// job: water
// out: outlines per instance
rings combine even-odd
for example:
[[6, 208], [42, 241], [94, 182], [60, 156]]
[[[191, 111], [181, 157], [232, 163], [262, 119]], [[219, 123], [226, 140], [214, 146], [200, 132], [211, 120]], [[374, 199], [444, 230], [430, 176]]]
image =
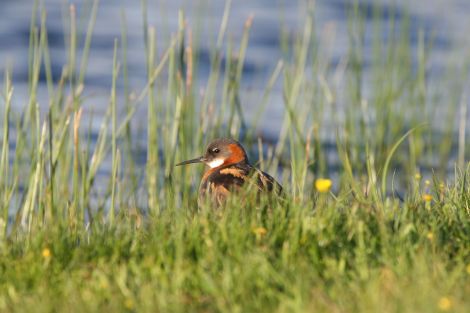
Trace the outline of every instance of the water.
[[[247, 117], [255, 110], [263, 94], [264, 88], [281, 55], [279, 47], [281, 26], [285, 25], [292, 33], [302, 32], [305, 1], [283, 0], [258, 0], [254, 1], [233, 1], [228, 26], [228, 36], [237, 44], [241, 39], [244, 23], [250, 16], [254, 17], [241, 87], [241, 100]], [[112, 61], [114, 39], [121, 37], [122, 16], [124, 12], [127, 21], [129, 82], [132, 90], [139, 92], [145, 86], [146, 76], [141, 1], [101, 1], [93, 36], [85, 85], [84, 120], [92, 113], [97, 119], [92, 128], [94, 133], [98, 133], [99, 119], [105, 111], [108, 104], [111, 83]], [[470, 51], [470, 18], [470, 0], [379, 1], [384, 11], [383, 20], [385, 24], [393, 13], [398, 20], [408, 13], [411, 19], [412, 48], [416, 50], [418, 43], [418, 31], [423, 28], [427, 38], [432, 36], [434, 44], [429, 64], [429, 72], [433, 75], [442, 75], [448, 65], [462, 66]], [[192, 1], [148, 0], [148, 23], [156, 28], [159, 53], [166, 49], [170, 36], [177, 31], [178, 9], [184, 9], [190, 28], [197, 30], [198, 21], [202, 20], [200, 38], [193, 38], [200, 41], [198, 81], [202, 84], [206, 82], [210, 65], [209, 52], [213, 46], [223, 13], [225, 2], [220, 0]], [[13, 83], [15, 87], [13, 109], [19, 112], [28, 102], [28, 57], [29, 31], [32, 8], [32, 1], [0, 0], [0, 72], [8, 66], [13, 69]], [[349, 46], [347, 18], [347, 8], [354, 1], [340, 0], [325, 0], [315, 2], [316, 32], [331, 45], [329, 49], [333, 64], [337, 64], [347, 55]], [[63, 66], [67, 61], [66, 38], [65, 34], [68, 21], [64, 16], [70, 4], [74, 2], [79, 17], [88, 1], [43, 0], [47, 13], [47, 23], [53, 75], [55, 81], [60, 77]], [[270, 94], [269, 107], [259, 125], [252, 125], [267, 137], [276, 138], [284, 115], [284, 106], [282, 102], [282, 85], [279, 81]], [[39, 84], [38, 96], [42, 111], [47, 111], [47, 90], [43, 74]], [[360, 7], [366, 14], [366, 27], [372, 24], [372, 7], [368, 1], [362, 1]], [[137, 112], [136, 119], [146, 119], [145, 110]], [[366, 39], [366, 49], [370, 49], [370, 39]], [[347, 99], [342, 99], [343, 105], [347, 105]], [[84, 43], [82, 37], [79, 46]]]

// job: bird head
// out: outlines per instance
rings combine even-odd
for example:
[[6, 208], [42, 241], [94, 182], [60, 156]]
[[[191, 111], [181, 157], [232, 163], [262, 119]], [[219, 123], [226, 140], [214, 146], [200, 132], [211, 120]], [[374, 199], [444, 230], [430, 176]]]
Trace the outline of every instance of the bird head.
[[242, 162], [247, 162], [247, 155], [244, 149], [239, 142], [235, 140], [227, 138], [223, 138], [221, 139], [217, 139], [211, 142], [207, 147], [203, 156], [178, 163], [176, 166], [184, 165], [194, 163], [204, 163], [211, 168], [217, 168], [221, 166], [225, 166]]

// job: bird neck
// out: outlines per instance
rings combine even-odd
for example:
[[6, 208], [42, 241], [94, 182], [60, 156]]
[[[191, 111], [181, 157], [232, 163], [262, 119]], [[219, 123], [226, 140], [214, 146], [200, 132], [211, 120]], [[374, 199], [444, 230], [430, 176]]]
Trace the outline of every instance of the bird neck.
[[239, 145], [233, 144], [231, 144], [228, 146], [231, 152], [230, 156], [226, 159], [222, 165], [223, 166], [225, 166], [239, 163], [243, 162], [247, 162], [247, 156], [243, 148], [242, 149]]

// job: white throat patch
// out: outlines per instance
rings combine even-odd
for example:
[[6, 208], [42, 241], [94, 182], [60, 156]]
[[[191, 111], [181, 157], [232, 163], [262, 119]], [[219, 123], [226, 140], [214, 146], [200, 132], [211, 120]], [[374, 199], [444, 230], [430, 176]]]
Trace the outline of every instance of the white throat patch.
[[221, 166], [224, 162], [224, 160], [220, 158], [219, 159], [215, 159], [210, 162], [207, 163], [208, 166], [212, 168], [215, 168]]

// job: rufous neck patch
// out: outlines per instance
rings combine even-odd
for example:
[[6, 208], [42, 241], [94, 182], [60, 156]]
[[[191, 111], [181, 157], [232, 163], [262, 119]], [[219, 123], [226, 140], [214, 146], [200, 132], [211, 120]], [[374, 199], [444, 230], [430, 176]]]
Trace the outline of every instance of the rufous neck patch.
[[231, 144], [228, 146], [231, 152], [231, 155], [225, 160], [224, 165], [234, 164], [246, 160], [246, 155], [243, 149], [237, 145], [235, 144]]

